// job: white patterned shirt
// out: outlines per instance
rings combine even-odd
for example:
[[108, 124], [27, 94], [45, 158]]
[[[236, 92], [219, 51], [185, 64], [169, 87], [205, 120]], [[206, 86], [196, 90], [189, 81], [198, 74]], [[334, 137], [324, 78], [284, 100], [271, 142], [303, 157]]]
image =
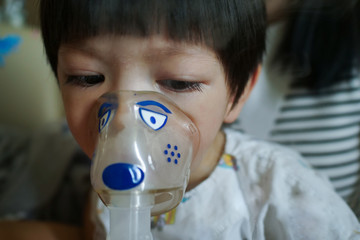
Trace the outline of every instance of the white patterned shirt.
[[[257, 240], [268, 239], [285, 240], [298, 239], [328, 239], [360, 239], [360, 224], [348, 206], [332, 188], [328, 181], [314, 172], [297, 153], [280, 146], [252, 139], [234, 130], [225, 129], [226, 137], [225, 153], [217, 166], [211, 175], [194, 189], [186, 193], [182, 201], [177, 208], [169, 213], [155, 219], [152, 231], [154, 239], [183, 239], [226, 240], [249, 239]], [[98, 199], [96, 213], [97, 225], [103, 234], [109, 230], [109, 212]], [[101, 239], [105, 239], [105, 236], [97, 236]]]

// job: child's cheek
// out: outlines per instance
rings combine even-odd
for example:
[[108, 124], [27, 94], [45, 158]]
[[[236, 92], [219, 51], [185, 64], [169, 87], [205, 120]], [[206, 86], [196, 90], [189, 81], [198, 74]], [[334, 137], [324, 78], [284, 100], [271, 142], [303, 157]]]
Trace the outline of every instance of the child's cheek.
[[90, 116], [86, 120], [86, 124], [87, 122], [85, 129], [83, 129], [83, 136], [85, 136], [84, 143], [85, 141], [84, 148], [85, 150], [86, 148], [86, 153], [91, 159], [93, 155], [96, 147], [99, 135], [98, 127], [99, 125], [97, 114], [98, 113], [92, 112]]
[[[71, 130], [72, 134], [79, 145], [86, 155], [91, 158], [95, 149], [97, 139], [98, 135], [97, 126], [97, 119], [95, 114], [91, 111], [87, 113], [80, 110], [75, 111], [77, 112], [67, 113], [67, 118], [70, 130]], [[81, 109], [84, 110], [86, 109]]]

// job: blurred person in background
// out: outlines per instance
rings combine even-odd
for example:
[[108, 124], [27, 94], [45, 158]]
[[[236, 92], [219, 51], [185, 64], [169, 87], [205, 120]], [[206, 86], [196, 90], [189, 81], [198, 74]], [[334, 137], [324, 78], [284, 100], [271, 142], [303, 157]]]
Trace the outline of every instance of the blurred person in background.
[[305, 0], [266, 0], [269, 27], [268, 29], [267, 50], [260, 78], [238, 119], [232, 126], [240, 130], [262, 139], [273, 141], [290, 147], [300, 152], [311, 165], [320, 173], [328, 177], [338, 194], [344, 198], [359, 218], [360, 214], [360, 77], [359, 73], [360, 57], [360, 2], [356, 0], [339, 1]]

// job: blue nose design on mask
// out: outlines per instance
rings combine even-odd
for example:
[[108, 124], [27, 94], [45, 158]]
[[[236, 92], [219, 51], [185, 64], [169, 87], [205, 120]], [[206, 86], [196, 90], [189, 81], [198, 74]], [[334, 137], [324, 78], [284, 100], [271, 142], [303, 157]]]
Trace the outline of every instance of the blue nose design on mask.
[[104, 184], [111, 189], [116, 190], [127, 190], [135, 187], [142, 183], [144, 179], [145, 174], [141, 168], [135, 165], [126, 163], [114, 163], [105, 168], [102, 175]]

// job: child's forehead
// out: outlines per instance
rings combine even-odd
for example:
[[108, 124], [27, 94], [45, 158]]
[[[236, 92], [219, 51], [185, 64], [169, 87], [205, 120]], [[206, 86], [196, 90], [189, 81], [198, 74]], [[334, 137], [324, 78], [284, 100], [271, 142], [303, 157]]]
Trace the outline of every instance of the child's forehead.
[[142, 55], [149, 58], [183, 56], [189, 57], [194, 56], [198, 57], [205, 56], [213, 58], [214, 60], [218, 60], [217, 55], [212, 49], [204, 44], [195, 42], [185, 41], [175, 41], [167, 38], [161, 35], [155, 35], [144, 37], [135, 36], [109, 35], [98, 35], [100, 36], [91, 37], [66, 43], [60, 45], [59, 54], [70, 51], [77, 51], [87, 53], [91, 55], [108, 54], [115, 53], [118, 49], [122, 51], [116, 54], [122, 54], [126, 55], [135, 51], [142, 52]]

